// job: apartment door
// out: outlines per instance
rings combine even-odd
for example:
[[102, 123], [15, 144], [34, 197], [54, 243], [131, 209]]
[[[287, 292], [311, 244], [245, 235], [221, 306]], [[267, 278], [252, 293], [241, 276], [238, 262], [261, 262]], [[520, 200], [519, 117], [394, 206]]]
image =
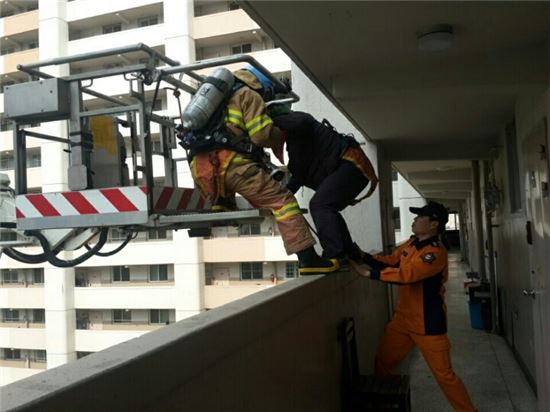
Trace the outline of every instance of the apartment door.
[[523, 145], [523, 151], [525, 162], [525, 182], [528, 228], [530, 287], [523, 290], [524, 298], [530, 301], [533, 307], [533, 319], [537, 390], [539, 402], [539, 410], [550, 410], [550, 302], [550, 297], [548, 291], [550, 274], [550, 202], [548, 145], [546, 121], [545, 118], [527, 138]]

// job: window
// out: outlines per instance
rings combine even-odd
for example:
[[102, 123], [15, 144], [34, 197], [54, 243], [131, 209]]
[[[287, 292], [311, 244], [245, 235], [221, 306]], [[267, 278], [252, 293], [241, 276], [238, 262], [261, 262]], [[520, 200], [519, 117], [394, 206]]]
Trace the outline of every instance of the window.
[[235, 54], [250, 53], [252, 50], [251, 44], [249, 43], [245, 43], [247, 44], [243, 44], [232, 46], [231, 49], [231, 54]]
[[169, 311], [164, 309], [160, 310], [150, 310], [150, 323], [153, 324], [169, 324]]
[[10, 54], [15, 52], [15, 48], [13, 47], [10, 47], [6, 48], [0, 49], [0, 55], [3, 55]]
[[229, 10], [235, 10], [240, 9], [240, 7], [238, 3], [236, 2], [238, 1], [230, 1], [229, 4]]
[[30, 42], [27, 46], [28, 49], [33, 49], [38, 48], [38, 42]]
[[35, 268], [37, 269], [33, 269], [33, 283], [36, 284], [43, 284], [44, 282], [44, 269], [42, 268]]
[[9, 360], [17, 360], [21, 359], [21, 351], [18, 349], [4, 349], [4, 359]]
[[261, 228], [260, 224], [251, 223], [249, 224], [242, 224], [239, 228], [239, 234], [240, 236], [259, 235], [261, 234]]
[[[9, 152], [5, 151], [4, 152], [0, 152], [0, 170], [13, 170], [15, 166], [15, 162], [13, 152]], [[0, 131], [5, 131], [3, 127]]]
[[507, 126], [505, 132], [506, 148], [508, 172], [508, 182], [510, 198], [510, 212], [514, 213], [521, 209], [521, 193], [520, 180], [519, 165], [517, 149], [517, 139], [515, 122], [513, 122]]
[[104, 25], [102, 28], [102, 30], [103, 34], [107, 34], [121, 31], [121, 23], [114, 23], [116, 24]]
[[147, 240], [157, 240], [166, 239], [168, 238], [168, 234], [167, 230], [159, 229], [155, 230], [149, 230], [147, 233]]
[[17, 270], [13, 269], [5, 269], [1, 271], [2, 277], [2, 283], [7, 284], [15, 284], [19, 283]]
[[113, 310], [113, 323], [130, 323], [131, 321], [131, 311], [126, 309], [122, 310]]
[[26, 11], [31, 11], [36, 10], [38, 9], [38, 5], [39, 4], [35, 3], [33, 4], [32, 4], [26, 7]]
[[31, 168], [36, 167], [41, 167], [41, 155], [40, 151], [36, 151], [27, 154], [27, 167]]
[[19, 312], [18, 310], [8, 309], [3, 309], [2, 312], [3, 321], [6, 322], [18, 322], [20, 321], [19, 316]]
[[400, 213], [400, 208], [398, 207], [394, 207], [393, 210], [392, 217], [394, 226], [394, 230], [401, 230]]
[[43, 363], [47, 362], [47, 355], [45, 350], [35, 350], [34, 353], [34, 361], [37, 362]]
[[263, 262], [242, 262], [241, 265], [241, 280], [263, 279]]
[[[152, 143], [152, 147], [153, 153], [162, 153], [162, 144], [160, 140], [153, 140]], [[158, 110], [154, 108], [153, 108], [153, 110]], [[157, 98], [157, 102], [159, 101]]]
[[152, 281], [167, 281], [168, 279], [168, 266], [166, 265], [151, 265], [149, 269], [149, 280]]
[[146, 17], [138, 19], [138, 27], [144, 27], [158, 24], [159, 22], [158, 16], [150, 16]]
[[298, 263], [296, 262], [287, 262], [285, 266], [285, 277], [288, 278], [296, 278], [298, 275]]
[[116, 266], [112, 268], [113, 270], [113, 282], [129, 282], [130, 278], [130, 271], [128, 266]]
[[36, 323], [45, 323], [45, 310], [43, 309], [33, 309], [33, 322]]

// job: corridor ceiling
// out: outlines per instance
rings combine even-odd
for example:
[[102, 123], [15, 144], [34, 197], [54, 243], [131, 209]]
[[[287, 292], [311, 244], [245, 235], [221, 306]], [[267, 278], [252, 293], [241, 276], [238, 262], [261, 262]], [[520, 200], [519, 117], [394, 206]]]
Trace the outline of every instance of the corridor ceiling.
[[[463, 199], [471, 188], [463, 176], [472, 172], [470, 160], [488, 158], [495, 153], [497, 135], [514, 117], [514, 103], [519, 92], [541, 93], [548, 84], [548, 38], [550, 26], [550, 2], [484, 2], [462, 1], [451, 2], [293, 1], [250, 1], [239, 2], [254, 20], [272, 37], [323, 92], [368, 138], [382, 148], [400, 172], [426, 197], [434, 199]], [[447, 24], [453, 27], [453, 44], [449, 49], [437, 52], [419, 51], [417, 33], [437, 24]]]

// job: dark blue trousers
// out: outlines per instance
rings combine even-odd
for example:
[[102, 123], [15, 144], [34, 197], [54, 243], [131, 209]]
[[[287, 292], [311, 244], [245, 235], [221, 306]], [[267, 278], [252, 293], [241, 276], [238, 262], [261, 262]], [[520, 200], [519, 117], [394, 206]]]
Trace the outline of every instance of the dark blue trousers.
[[324, 179], [317, 189], [310, 202], [309, 209], [316, 228], [323, 251], [323, 256], [327, 258], [344, 258], [351, 249], [353, 242], [345, 221], [340, 212], [352, 202], [368, 184], [368, 179], [351, 163], [345, 160], [341, 160], [339, 165], [334, 172]]

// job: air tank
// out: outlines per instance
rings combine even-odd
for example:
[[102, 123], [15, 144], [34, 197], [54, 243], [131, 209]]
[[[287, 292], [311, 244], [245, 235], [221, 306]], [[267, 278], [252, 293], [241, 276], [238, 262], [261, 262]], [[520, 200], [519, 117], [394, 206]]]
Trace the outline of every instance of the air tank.
[[206, 78], [201, 85], [186, 107], [183, 113], [183, 127], [188, 130], [199, 130], [204, 127], [222, 102], [229, 94], [235, 82], [233, 74], [227, 68], [217, 68], [212, 75]]

